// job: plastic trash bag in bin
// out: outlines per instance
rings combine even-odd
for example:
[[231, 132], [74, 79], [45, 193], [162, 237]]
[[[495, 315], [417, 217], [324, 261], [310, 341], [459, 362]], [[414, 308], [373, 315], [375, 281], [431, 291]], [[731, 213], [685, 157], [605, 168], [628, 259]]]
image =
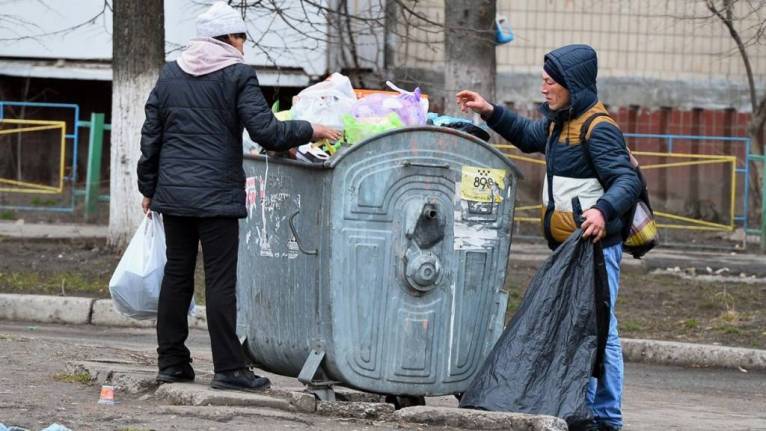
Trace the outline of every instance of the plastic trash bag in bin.
[[290, 111], [293, 120], [304, 120], [340, 129], [344, 127], [342, 116], [351, 113], [352, 107], [356, 101], [356, 97], [349, 79], [345, 76], [334, 72], [330, 77], [323, 81], [308, 87], [296, 95], [293, 100], [293, 105]]
[[405, 126], [420, 126], [426, 124], [426, 118], [428, 111], [428, 100], [421, 96], [420, 87], [411, 92], [403, 90], [397, 87], [388, 80], [387, 85], [392, 89], [399, 93], [399, 95], [394, 95], [383, 93], [374, 93], [359, 99], [352, 107], [352, 112], [355, 118], [359, 119], [385, 117], [392, 113], [396, 114]]
[[603, 371], [603, 355], [610, 316], [608, 280], [601, 246], [583, 238], [579, 228], [547, 259], [531, 281], [520, 307], [461, 399], [460, 407], [556, 416], [565, 419], [570, 426], [591, 420], [591, 412], [586, 402], [587, 388], [590, 376], [599, 376]]

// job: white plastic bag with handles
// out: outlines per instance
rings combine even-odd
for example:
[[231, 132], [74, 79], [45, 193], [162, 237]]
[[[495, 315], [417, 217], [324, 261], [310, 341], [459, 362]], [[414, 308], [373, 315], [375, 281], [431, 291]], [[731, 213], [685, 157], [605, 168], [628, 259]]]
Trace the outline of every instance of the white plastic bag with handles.
[[356, 97], [349, 78], [338, 73], [334, 73], [323, 81], [308, 87], [296, 95], [293, 99], [293, 105], [290, 111], [293, 119], [308, 121], [339, 129], [344, 128], [343, 115], [350, 114], [353, 106], [356, 101]]
[[[115, 310], [128, 317], [141, 320], [150, 319], [156, 319], [159, 297], [166, 260], [166, 248], [164, 227], [160, 213], [151, 212], [151, 218], [147, 213], [125, 251], [109, 282], [109, 288]], [[193, 299], [190, 311], [195, 307]]]

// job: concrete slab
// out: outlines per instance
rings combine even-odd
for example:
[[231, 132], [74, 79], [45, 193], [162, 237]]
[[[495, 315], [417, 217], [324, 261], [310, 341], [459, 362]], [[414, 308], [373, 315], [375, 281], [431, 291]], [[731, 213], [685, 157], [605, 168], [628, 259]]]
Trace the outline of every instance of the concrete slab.
[[90, 322], [92, 298], [70, 297], [65, 297], [41, 295], [0, 294], [0, 320], [14, 320], [53, 323], [80, 324], [86, 324]]
[[329, 416], [351, 418], [370, 420], [391, 420], [395, 410], [394, 405], [385, 403], [354, 402], [334, 401], [320, 401], [317, 406], [317, 413], [322, 415]]
[[161, 413], [171, 415], [197, 418], [210, 420], [218, 422], [227, 422], [236, 417], [243, 417], [266, 418], [285, 420], [309, 426], [313, 423], [298, 416], [294, 413], [277, 410], [262, 408], [234, 407], [210, 406], [164, 406], [160, 408]]
[[493, 412], [465, 409], [442, 407], [416, 406], [402, 409], [395, 412], [393, 418], [402, 422], [417, 423], [436, 426], [446, 426], [471, 429], [520, 431], [564, 431], [568, 429], [566, 422], [562, 419], [550, 416], [534, 415], [515, 413]]
[[91, 376], [91, 380], [99, 384], [109, 384], [115, 386], [117, 393], [121, 392], [125, 392], [133, 394], [147, 392], [156, 389], [158, 385], [156, 379], [157, 372], [156, 368], [132, 363], [128, 361], [120, 362], [76, 361], [69, 361], [64, 365], [68, 373], [86, 373]]
[[204, 405], [217, 406], [262, 407], [288, 411], [297, 411], [296, 407], [291, 404], [288, 400], [263, 394], [232, 391], [221, 391], [212, 389], [205, 385], [194, 383], [174, 383], [161, 385], [155, 393], [158, 398], [166, 400], [172, 404], [181, 405], [204, 406]]
[[[359, 391], [357, 390], [338, 385], [334, 385], [333, 388], [337, 401], [350, 402], [373, 403], [381, 403], [385, 402], [385, 395]], [[278, 388], [272, 386], [271, 391], [280, 396], [289, 396], [291, 392], [303, 393], [307, 392], [305, 386], [294, 386]]]

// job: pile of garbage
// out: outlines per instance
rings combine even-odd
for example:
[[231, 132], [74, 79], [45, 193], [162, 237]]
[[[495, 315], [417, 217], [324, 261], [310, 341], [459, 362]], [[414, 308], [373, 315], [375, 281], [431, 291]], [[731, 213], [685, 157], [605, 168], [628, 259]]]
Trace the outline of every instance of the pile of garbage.
[[[336, 142], [324, 141], [302, 145], [281, 156], [312, 163], [322, 163], [345, 146], [351, 146], [378, 134], [391, 130], [405, 127], [431, 125], [449, 127], [469, 132], [485, 140], [489, 140], [489, 134], [466, 119], [444, 116], [428, 112], [429, 106], [428, 98], [422, 94], [420, 88], [416, 88], [412, 91], [403, 90], [389, 81], [385, 82], [391, 91], [364, 90], [354, 89], [348, 77], [335, 72], [325, 80], [306, 88], [293, 98], [292, 108], [274, 113], [280, 121], [293, 120], [303, 120], [324, 125], [343, 131], [343, 138]], [[250, 140], [245, 130], [245, 152], [253, 154], [261, 151]]]

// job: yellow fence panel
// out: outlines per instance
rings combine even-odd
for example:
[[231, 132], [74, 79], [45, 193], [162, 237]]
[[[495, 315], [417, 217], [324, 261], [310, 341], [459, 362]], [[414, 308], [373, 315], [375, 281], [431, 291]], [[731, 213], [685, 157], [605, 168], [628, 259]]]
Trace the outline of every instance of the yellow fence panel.
[[0, 192], [18, 193], [59, 194], [63, 192], [64, 186], [66, 147], [66, 123], [62, 121], [32, 120], [19, 119], [0, 119], [0, 136], [7, 135], [35, 132], [60, 129], [60, 141], [59, 179], [57, 187], [33, 182], [16, 180], [7, 178], [0, 178]]
[[[709, 231], [730, 232], [735, 230], [736, 189], [737, 185], [736, 176], [737, 160], [736, 156], [726, 156], [680, 153], [644, 152], [635, 151], [631, 153], [635, 156], [661, 157], [673, 159], [687, 159], [680, 161], [641, 165], [642, 171], [657, 169], [667, 169], [699, 165], [722, 164], [728, 164], [731, 168], [729, 199], [729, 224], [724, 224], [688, 217], [682, 215], [659, 211], [655, 207], [655, 216], [658, 220], [658, 227], [669, 229], [677, 229], [703, 231]], [[535, 165], [546, 165], [544, 160], [519, 154], [520, 152], [517, 148], [511, 145], [494, 145], [510, 159], [523, 163], [529, 163]], [[542, 205], [517, 206], [516, 213], [534, 211], [538, 213], [536, 217], [524, 216], [517, 216], [513, 219], [517, 222], [529, 222], [540, 223], [539, 215]], [[672, 224], [660, 223], [661, 218], [678, 223]]]

